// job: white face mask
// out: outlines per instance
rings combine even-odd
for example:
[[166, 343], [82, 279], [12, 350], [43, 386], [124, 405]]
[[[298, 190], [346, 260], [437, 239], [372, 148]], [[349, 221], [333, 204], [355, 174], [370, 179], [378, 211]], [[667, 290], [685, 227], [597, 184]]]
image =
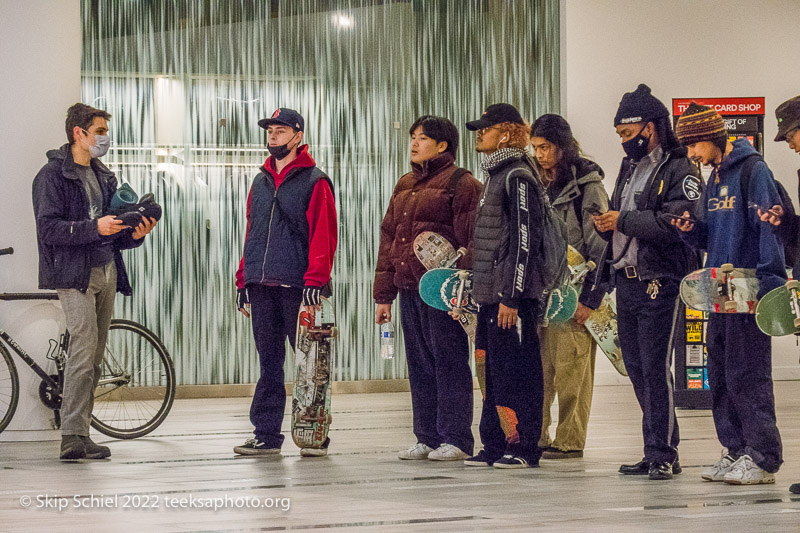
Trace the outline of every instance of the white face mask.
[[[88, 145], [85, 140], [81, 139], [81, 140], [89, 149], [90, 154], [92, 158], [98, 158], [104, 156], [107, 152], [110, 146], [110, 137], [107, 135], [95, 135], [95, 145]], [[88, 135], [85, 129], [84, 132]]]

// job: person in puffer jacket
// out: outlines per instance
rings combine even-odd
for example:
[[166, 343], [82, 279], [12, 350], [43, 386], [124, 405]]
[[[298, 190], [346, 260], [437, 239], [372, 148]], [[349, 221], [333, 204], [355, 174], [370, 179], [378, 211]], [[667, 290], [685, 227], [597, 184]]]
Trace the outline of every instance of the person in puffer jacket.
[[[441, 234], [456, 249], [470, 246], [474, 215], [481, 185], [469, 172], [454, 165], [459, 133], [454, 124], [445, 118], [426, 115], [418, 118], [410, 128], [411, 172], [402, 176], [396, 185], [381, 225], [380, 244], [373, 289], [376, 305], [376, 323], [381, 324], [392, 320], [392, 303], [399, 294], [402, 330], [404, 335], [412, 399], [413, 429], [417, 442], [397, 455], [403, 460], [461, 460], [472, 455], [474, 441], [471, 429], [473, 408], [473, 384], [469, 361], [469, 347], [465, 332], [446, 312], [432, 308], [423, 302], [418, 292], [419, 281], [426, 270], [415, 255], [413, 243], [416, 236], [427, 230]], [[470, 268], [472, 255], [468, 252], [458, 263], [458, 268]]]
[[[544, 385], [543, 420], [539, 445], [543, 450], [542, 459], [567, 459], [583, 456], [592, 401], [596, 348], [596, 343], [584, 325], [591, 312], [601, 304], [606, 291], [602, 288], [592, 289], [592, 277], [588, 275], [584, 282], [575, 316], [569, 321], [540, 328]], [[609, 199], [603, 183], [603, 170], [595, 163], [581, 156], [579, 146], [567, 121], [559, 115], [545, 113], [532, 124], [531, 141], [536, 163], [547, 189], [551, 204], [567, 226], [568, 242], [587, 260], [598, 264], [606, 244], [594, 227], [592, 212], [607, 212]], [[553, 439], [550, 435], [551, 406], [558, 395], [558, 425]]]

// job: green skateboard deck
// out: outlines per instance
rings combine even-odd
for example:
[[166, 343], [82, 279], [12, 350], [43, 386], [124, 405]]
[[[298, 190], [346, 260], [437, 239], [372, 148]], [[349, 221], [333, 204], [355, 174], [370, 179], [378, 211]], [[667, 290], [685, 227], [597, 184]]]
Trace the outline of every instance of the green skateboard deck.
[[782, 336], [791, 334], [800, 335], [800, 303], [798, 299], [798, 280], [791, 280], [784, 285], [769, 292], [758, 302], [755, 313], [756, 324], [762, 332], [770, 336]]
[[293, 440], [299, 448], [320, 448], [326, 440], [331, 422], [331, 372], [335, 350], [335, 340], [338, 335], [338, 330], [335, 325], [333, 307], [329, 299], [322, 298], [321, 308], [317, 310], [301, 306], [298, 316], [295, 346], [295, 379], [292, 406], [291, 431]]
[[755, 269], [747, 269], [735, 268], [730, 264], [726, 264], [719, 267], [706, 268], [694, 271], [682, 279], [680, 286], [680, 297], [687, 306], [698, 311], [717, 313], [755, 313], [759, 285], [755, 273]]
[[472, 297], [472, 285], [473, 279], [471, 271], [448, 268], [436, 268], [425, 273], [420, 280], [419, 287], [419, 292], [423, 301], [432, 307], [445, 311], [459, 310], [466, 313], [477, 314], [478, 308]]
[[585, 277], [597, 267], [593, 261], [585, 261], [584, 257], [572, 246], [568, 245], [567, 256], [569, 275], [567, 282], [563, 285], [552, 290], [549, 295], [547, 308], [544, 315], [543, 324], [566, 322], [573, 317], [578, 307], [578, 300]]

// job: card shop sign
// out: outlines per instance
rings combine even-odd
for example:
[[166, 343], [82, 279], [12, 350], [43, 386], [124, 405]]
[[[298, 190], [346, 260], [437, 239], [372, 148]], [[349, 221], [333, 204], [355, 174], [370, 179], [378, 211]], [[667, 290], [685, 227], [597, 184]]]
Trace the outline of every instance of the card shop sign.
[[691, 98], [673, 99], [673, 115], [678, 116], [682, 114], [692, 101], [701, 105], [710, 106], [722, 115], [765, 115], [765, 97], [749, 97], [747, 98]]

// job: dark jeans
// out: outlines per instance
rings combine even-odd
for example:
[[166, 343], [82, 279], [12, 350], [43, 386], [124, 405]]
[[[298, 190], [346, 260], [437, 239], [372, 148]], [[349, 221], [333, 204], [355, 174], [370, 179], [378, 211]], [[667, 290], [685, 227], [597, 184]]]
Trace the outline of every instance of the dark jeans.
[[541, 355], [537, 329], [537, 302], [533, 300], [521, 300], [519, 311], [519, 328], [503, 329], [497, 325], [498, 304], [480, 306], [475, 346], [486, 349], [486, 388], [479, 429], [485, 452], [496, 459], [505, 454], [513, 454], [523, 457], [532, 465], [538, 464], [541, 453], [538, 443], [541, 434], [543, 395], [543, 383]]
[[287, 337], [294, 348], [298, 312], [302, 301], [302, 288], [258, 285], [250, 285], [248, 289], [251, 305], [251, 315], [254, 337], [260, 360], [261, 375], [256, 387], [250, 411], [250, 420], [255, 427], [254, 435], [269, 448], [280, 448], [284, 439], [281, 431], [286, 399], [283, 367], [286, 353], [285, 342]]
[[672, 355], [668, 351], [674, 312], [679, 290], [679, 281], [664, 279], [654, 300], [647, 294], [648, 282], [637, 279], [629, 279], [619, 272], [616, 276], [616, 286], [618, 333], [625, 365], [643, 414], [642, 423], [645, 459], [651, 462], [673, 462], [678, 458], [679, 430], [675, 412], [673, 395], [674, 379], [671, 371]]
[[444, 443], [451, 444], [471, 455], [474, 447], [474, 440], [471, 429], [473, 410], [473, 383], [469, 362], [469, 348], [466, 334], [460, 325], [445, 312], [433, 308], [425, 304], [416, 291], [401, 291], [399, 298], [411, 390], [414, 432], [418, 441], [432, 448], [436, 448]]
[[758, 466], [769, 472], [777, 472], [782, 462], [782, 443], [776, 423], [772, 378], [771, 339], [757, 328], [754, 315], [740, 314], [724, 315], [712, 313], [709, 319], [707, 342], [708, 350], [708, 375], [712, 398], [712, 411], [718, 438], [735, 458], [748, 453]]

